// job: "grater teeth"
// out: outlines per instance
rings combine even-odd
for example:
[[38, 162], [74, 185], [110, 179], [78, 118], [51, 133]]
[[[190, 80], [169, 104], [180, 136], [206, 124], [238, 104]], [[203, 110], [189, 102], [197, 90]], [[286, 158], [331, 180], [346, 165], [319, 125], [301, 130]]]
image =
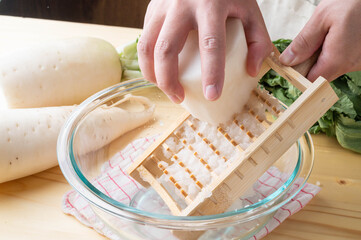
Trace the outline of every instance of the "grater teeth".
[[[203, 188], [203, 184], [199, 181], [191, 171], [190, 169], [186, 167], [186, 166], [183, 162], [179, 160], [179, 157], [175, 154], [173, 154], [172, 158], [176, 161], [177, 161], [179, 166], [180, 166], [188, 173], [190, 177], [201, 190]], [[203, 165], [209, 170], [211, 170], [211, 169], [207, 162], [203, 159], [201, 158], [200, 160]], [[179, 188], [180, 185], [178, 183], [178, 186], [176, 186], [181, 192], [184, 197], [187, 197], [188, 195], [185, 191]], [[166, 143], [163, 143], [162, 146], [168, 151], [172, 152], [169, 147]], [[186, 145], [187, 143], [188, 142], [184, 139], [181, 140], [181, 141], [183, 145]], [[175, 179], [171, 176], [172, 179], [168, 178], [175, 184], [176, 183]], [[177, 134], [176, 136], [178, 137], [179, 135]], [[162, 171], [166, 171], [166, 169]], [[158, 165], [159, 166], [160, 162]], [[190, 144], [189, 146], [191, 146]]]
[[186, 198], [188, 195], [182, 188], [180, 191], [182, 195]]
[[222, 127], [218, 127], [218, 131], [234, 146], [237, 146], [238, 144], [235, 140], [230, 137], [228, 133], [226, 133], [224, 129]]
[[[190, 203], [191, 201], [191, 200], [188, 195], [188, 194], [181, 186], [172, 175], [171, 176], [169, 172], [166, 168], [159, 160], [155, 155], [152, 155], [151, 158], [154, 161], [158, 163], [157, 165], [160, 170], [164, 173], [173, 184], [180, 192], [184, 197], [187, 203]], [[173, 157], [175, 156], [178, 157], [175, 154]]]
[[196, 181], [197, 186], [201, 189], [203, 188], [203, 184], [199, 181]]
[[255, 137], [254, 135], [251, 131], [246, 129], [244, 125], [240, 123], [239, 122], [237, 119], [234, 119], [233, 122], [235, 124], [242, 130], [243, 130], [253, 143], [254, 139], [255, 141]]
[[257, 114], [255, 112], [252, 108], [247, 105], [245, 106], [248, 110], [248, 113], [252, 116], [260, 123], [261, 123], [265, 120]]
[[[194, 148], [189, 144], [188, 143], [185, 139], [184, 139], [180, 141], [183, 145], [183, 146], [188, 148], [189, 150], [193, 152], [193, 154], [196, 158], [200, 160], [200, 161], [204, 166], [207, 170], [211, 172], [212, 170], [212, 169], [204, 159], [199, 156], [198, 152], [194, 151]], [[187, 169], [190, 171], [188, 168]]]
[[255, 118], [258, 122], [259, 123], [263, 125], [263, 127], [267, 128], [266, 129], [270, 127], [270, 123], [268, 121], [257, 114], [255, 112], [252, 108], [247, 105], [246, 106], [247, 110], [248, 108], [248, 113]]
[[191, 171], [190, 169], [189, 171], [189, 167], [188, 169], [185, 164], [181, 161], [179, 161], [178, 164], [188, 173], [190, 177], [196, 184], [196, 185], [200, 187], [201, 190], [203, 188], [203, 184], [199, 181]]
[[[197, 136], [199, 136], [206, 145], [218, 156], [222, 155], [221, 154], [219, 150], [212, 144], [208, 138], [204, 137], [204, 134], [200, 132], [196, 131], [196, 127], [194, 125], [191, 121], [187, 120], [187, 124], [191, 127], [193, 131], [197, 132]], [[212, 170], [210, 166], [207, 164], [205, 164], [205, 167], [209, 170], [211, 171]], [[228, 136], [231, 141], [231, 142], [235, 147], [237, 145], [234, 140], [233, 139], [233, 143], [232, 143], [232, 139]], [[194, 152], [194, 156], [195, 156], [199, 158], [199, 156], [197, 152]], [[188, 147], [188, 149], [192, 151], [193, 147], [192, 148], [190, 144]], [[181, 141], [185, 146], [187, 142], [185, 141], [186, 142]], [[224, 157], [223, 155], [222, 158], [226, 159], [225, 155]], [[179, 137], [177, 134], [176, 136], [179, 138]], [[236, 145], [234, 145], [235, 143]]]
[[276, 107], [272, 105], [272, 103], [258, 92], [259, 91], [253, 90], [252, 92], [259, 100], [265, 104], [272, 110], [275, 115], [276, 116], [278, 117], [281, 112], [281, 111], [276, 108]]

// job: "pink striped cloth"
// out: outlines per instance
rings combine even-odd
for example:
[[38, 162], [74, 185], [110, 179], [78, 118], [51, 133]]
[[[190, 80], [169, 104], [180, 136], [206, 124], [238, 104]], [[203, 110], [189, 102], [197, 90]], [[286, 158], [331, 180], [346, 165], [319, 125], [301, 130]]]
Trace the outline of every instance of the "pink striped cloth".
[[[154, 141], [156, 137], [137, 139], [114, 156], [102, 166], [101, 174], [91, 183], [97, 188], [105, 194], [114, 199], [124, 204], [128, 205], [135, 194], [140, 191], [143, 191], [143, 187], [125, 173], [125, 169]], [[85, 225], [94, 229], [101, 234], [113, 240], [124, 239], [124, 235], [120, 235], [101, 221], [86, 200], [75, 191], [71, 190], [63, 196], [62, 209], [66, 214], [72, 215]], [[278, 210], [273, 217], [264, 228], [250, 239], [256, 240], [260, 239], [268, 234], [283, 222], [287, 218], [302, 209], [321, 189], [317, 186], [306, 183], [304, 187], [287, 203]], [[287, 180], [289, 176], [280, 172], [276, 167], [272, 167], [260, 177], [253, 187], [252, 193], [247, 196], [240, 199], [243, 206], [250, 205], [264, 198], [276, 190]], [[134, 224], [126, 221], [116, 221], [117, 229], [123, 232], [144, 240], [144, 235], [140, 236], [134, 230]], [[169, 230], [157, 230], [149, 227], [147, 236], [152, 236], [151, 231], [156, 231], [155, 236], [159, 239], [176, 239]], [[295, 193], [303, 179], [297, 179], [293, 186], [295, 187], [289, 191], [288, 195]], [[151, 207], [165, 209], [161, 202], [153, 201]], [[240, 226], [239, 231], [244, 230], [244, 226]], [[236, 226], [234, 232], [238, 231]], [[155, 239], [151, 237], [148, 239]]]

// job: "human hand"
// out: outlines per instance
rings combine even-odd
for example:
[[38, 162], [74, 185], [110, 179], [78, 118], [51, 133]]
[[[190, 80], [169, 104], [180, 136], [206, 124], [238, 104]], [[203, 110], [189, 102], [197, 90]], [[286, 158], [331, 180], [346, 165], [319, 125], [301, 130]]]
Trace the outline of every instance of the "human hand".
[[361, 70], [361, 0], [346, 0], [342, 1], [336, 0], [323, 0], [318, 6], [310, 19], [302, 30], [285, 51], [281, 54], [280, 59], [281, 63], [289, 66], [293, 66], [303, 62], [310, 57], [321, 47], [321, 52], [316, 62], [311, 69], [307, 77], [310, 81], [314, 81], [319, 75], [331, 81], [335, 79], [339, 76], [348, 72]]
[[138, 47], [139, 65], [145, 78], [149, 81], [157, 84], [157, 86], [165, 92], [173, 102], [178, 103], [182, 102], [184, 98], [184, 91], [178, 80], [178, 55], [181, 51], [185, 43], [188, 33], [192, 30], [198, 30], [199, 34], [199, 45], [201, 60], [203, 92], [207, 100], [216, 100], [221, 94], [224, 79], [225, 57], [225, 22], [228, 17], [240, 18], [243, 24], [248, 47], [247, 62], [247, 71], [252, 76], [257, 76], [263, 61], [272, 51], [272, 45], [265, 26], [261, 13], [255, 0], [181, 0], [152, 0], [149, 5], [146, 13], [143, 32], [138, 43]]

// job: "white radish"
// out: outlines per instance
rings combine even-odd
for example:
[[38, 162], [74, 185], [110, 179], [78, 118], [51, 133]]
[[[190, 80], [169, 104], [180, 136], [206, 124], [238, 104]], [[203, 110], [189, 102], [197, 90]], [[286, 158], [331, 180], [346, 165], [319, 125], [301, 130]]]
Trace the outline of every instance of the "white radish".
[[90, 38], [80, 37], [78, 38], [60, 39], [5, 52], [0, 55], [0, 96], [7, 103], [1, 105], [7, 105], [8, 108], [21, 108], [38, 107], [61, 106], [79, 104], [88, 97], [97, 92], [120, 81], [122, 72], [121, 66], [118, 54], [115, 48], [109, 43], [103, 40], [95, 38]]
[[62, 107], [35, 108], [19, 109], [6, 109], [0, 111], [0, 183], [25, 176], [53, 167], [57, 164], [56, 151], [56, 143], [58, 134], [63, 124], [72, 111], [74, 110], [75, 106], [66, 106]]
[[247, 101], [250, 96], [251, 92], [257, 85], [259, 79], [249, 76], [246, 70], [246, 58], [248, 50], [243, 27], [241, 20], [237, 19], [228, 19], [226, 23], [226, 54], [225, 77], [224, 85], [221, 97], [215, 101], [209, 101], [204, 98], [201, 77], [201, 62], [199, 50], [198, 32], [193, 31], [189, 34], [184, 47], [179, 56], [179, 79], [185, 91], [185, 99], [182, 104], [191, 114], [201, 120], [215, 125], [229, 121], [235, 113], [239, 112]]
[[[94, 151], [109, 143], [121, 135], [144, 124], [152, 118], [156, 106], [147, 98], [139, 96], [126, 95], [123, 99], [115, 103], [111, 106], [104, 105], [96, 109], [85, 118], [79, 128], [74, 140], [74, 152], [81, 155]], [[122, 104], [129, 107], [131, 109], [122, 108]]]
[[[0, 111], [0, 183], [36, 173], [57, 165], [58, 164], [56, 151], [57, 137], [62, 126], [67, 118], [75, 108], [77, 106], [63, 106], [61, 107], [27, 108], [25, 109], [5, 109]], [[121, 135], [145, 123], [151, 118], [154, 111], [154, 105], [144, 97], [126, 97], [124, 101], [136, 101], [145, 106], [141, 111], [128, 111], [116, 106], [108, 106], [104, 105], [99, 107], [89, 114], [79, 129], [79, 135], [84, 137], [82, 145], [77, 145], [79, 154], [99, 149]]]

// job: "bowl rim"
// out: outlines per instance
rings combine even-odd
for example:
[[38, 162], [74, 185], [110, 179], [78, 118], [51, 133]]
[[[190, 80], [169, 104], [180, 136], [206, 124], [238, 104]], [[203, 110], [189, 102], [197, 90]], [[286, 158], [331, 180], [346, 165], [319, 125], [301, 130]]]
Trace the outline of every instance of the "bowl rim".
[[[289, 179], [280, 187], [274, 192], [259, 202], [255, 203], [244, 208], [214, 215], [196, 216], [176, 216], [152, 213], [143, 211], [130, 206], [125, 205], [105, 195], [90, 183], [77, 166], [72, 144], [78, 123], [90, 112], [107, 100], [119, 95], [128, 93], [134, 90], [143, 88], [154, 87], [155, 85], [141, 78], [126, 81], [107, 88], [93, 95], [80, 104], [71, 114], [62, 128], [59, 135], [57, 145], [57, 154], [60, 168], [69, 184], [83, 197], [92, 205], [118, 217], [125, 218], [130, 221], [147, 224], [169, 229], [194, 230], [195, 225], [204, 230], [216, 227], [228, 226], [231, 224], [235, 224], [252, 220], [276, 211], [296, 195], [304, 186], [312, 170], [314, 159], [314, 146], [310, 135], [307, 131], [303, 136], [306, 140], [311, 156], [310, 163], [304, 163], [299, 140], [298, 142], [298, 161]], [[294, 183], [301, 174], [304, 180], [298, 186], [294, 193], [283, 199], [282, 198], [294, 187]]]

